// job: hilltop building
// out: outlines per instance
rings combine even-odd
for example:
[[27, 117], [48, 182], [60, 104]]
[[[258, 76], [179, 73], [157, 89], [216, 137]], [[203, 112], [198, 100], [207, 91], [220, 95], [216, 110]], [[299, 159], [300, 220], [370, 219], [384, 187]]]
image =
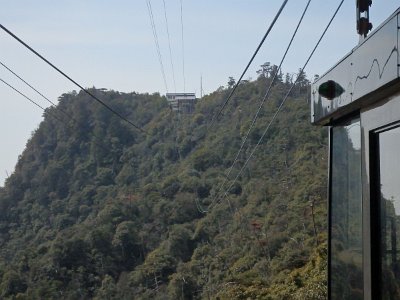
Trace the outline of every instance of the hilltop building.
[[193, 113], [195, 108], [196, 98], [195, 93], [167, 93], [166, 96], [172, 110], [183, 114], [191, 114]]

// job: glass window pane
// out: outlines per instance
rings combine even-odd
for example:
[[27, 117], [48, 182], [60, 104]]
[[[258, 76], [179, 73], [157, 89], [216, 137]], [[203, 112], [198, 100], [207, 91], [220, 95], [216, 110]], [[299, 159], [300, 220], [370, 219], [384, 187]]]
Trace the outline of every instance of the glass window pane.
[[346, 125], [332, 128], [331, 163], [330, 235], [330, 293], [331, 299], [363, 299], [362, 239], [362, 193], [361, 170], [361, 132], [359, 118]]
[[400, 128], [396, 128], [391, 130], [386, 131], [379, 134], [379, 160], [381, 196], [380, 207], [380, 219], [381, 241], [380, 245], [381, 259], [381, 293], [382, 299], [400, 299], [400, 184], [399, 180], [400, 176]]

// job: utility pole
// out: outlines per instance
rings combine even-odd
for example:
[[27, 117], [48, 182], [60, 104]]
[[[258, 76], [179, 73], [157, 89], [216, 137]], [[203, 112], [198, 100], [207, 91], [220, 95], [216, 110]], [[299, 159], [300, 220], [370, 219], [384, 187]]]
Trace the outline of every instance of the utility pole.
[[372, 25], [369, 21], [369, 8], [372, 4], [372, 0], [356, 0], [356, 13], [357, 21], [356, 25], [357, 31], [360, 36], [360, 42], [362, 42], [365, 38], [370, 30], [372, 30]]

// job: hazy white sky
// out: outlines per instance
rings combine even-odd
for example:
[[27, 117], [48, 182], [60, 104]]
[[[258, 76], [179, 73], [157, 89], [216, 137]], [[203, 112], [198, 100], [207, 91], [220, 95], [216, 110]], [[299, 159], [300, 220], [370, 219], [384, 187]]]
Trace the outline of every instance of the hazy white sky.
[[[145, 0], [35, 0], [3, 1], [0, 16], [1, 23], [85, 87], [107, 88], [127, 92], [166, 92], [163, 82], [157, 57]], [[229, 76], [238, 78], [282, 3], [282, 0], [183, 0], [186, 88], [186, 92], [200, 92], [200, 76], [203, 75], [203, 90], [208, 93], [225, 84]], [[0, 139], [2, 143], [0, 153], [0, 185], [2, 185], [7, 172], [12, 173], [18, 156], [22, 153], [27, 140], [42, 119], [42, 111], [0, 82], [1, 115], [0, 120]], [[0, 61], [12, 69], [54, 102], [62, 93], [78, 89], [34, 56], [3, 31], [0, 31]], [[355, 31], [355, 0], [347, 0], [305, 72], [309, 75], [322, 74], [358, 43], [358, 37]], [[283, 72], [295, 72], [301, 67], [340, 1], [336, 0], [314, 0], [283, 68]], [[256, 71], [261, 64], [267, 61], [278, 64], [307, 0], [290, 0], [245, 78], [256, 77]], [[165, 0], [168, 16], [174, 67], [178, 93], [183, 89], [180, 13], [180, 0]], [[162, 0], [151, 0], [169, 91], [174, 91]], [[375, 27], [399, 7], [399, 1], [374, 1], [370, 14]], [[15, 86], [43, 106], [49, 105], [0, 65], [0, 77]]]

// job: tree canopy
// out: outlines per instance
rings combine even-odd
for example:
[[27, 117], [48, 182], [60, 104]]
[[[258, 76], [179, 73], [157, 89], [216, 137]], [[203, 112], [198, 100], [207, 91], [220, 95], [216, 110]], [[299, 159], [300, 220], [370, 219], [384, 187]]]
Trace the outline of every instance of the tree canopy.
[[[219, 188], [225, 180], [231, 184], [292, 83], [280, 76], [229, 178], [225, 174], [233, 162], [254, 114], [275, 70], [269, 64], [264, 66], [258, 78], [239, 85], [236, 93], [211, 130], [206, 127], [213, 115], [228, 96], [231, 88], [221, 88], [197, 101], [195, 114], [179, 116], [169, 109], [166, 99], [158, 94], [154, 95], [90, 89], [115, 110], [146, 129], [147, 135], [135, 130], [90, 99], [84, 92], [62, 94], [56, 107], [45, 110], [44, 120], [32, 135], [12, 174], [0, 190], [0, 298], [11, 299], [238, 299], [306, 299], [326, 299], [326, 204], [327, 130], [310, 126], [307, 101], [309, 84], [305, 76], [291, 96], [247, 167], [224, 199], [216, 199]], [[62, 111], [72, 115], [73, 119], [67, 118]]]

